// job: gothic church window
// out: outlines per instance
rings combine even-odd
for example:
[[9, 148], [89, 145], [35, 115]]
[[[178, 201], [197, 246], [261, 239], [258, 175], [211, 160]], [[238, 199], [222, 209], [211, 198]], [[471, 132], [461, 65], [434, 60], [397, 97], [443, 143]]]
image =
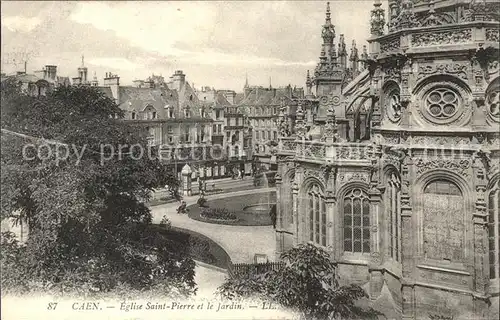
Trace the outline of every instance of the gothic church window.
[[388, 242], [389, 256], [396, 261], [400, 261], [400, 245], [399, 240], [401, 236], [400, 233], [400, 189], [400, 180], [395, 174], [391, 174], [388, 182], [387, 191], [386, 206], [388, 229]]
[[307, 209], [309, 221], [309, 240], [314, 243], [322, 246], [326, 246], [326, 207], [323, 193], [321, 187], [317, 184], [313, 184], [309, 189], [307, 196]]
[[488, 204], [488, 213], [489, 217], [488, 222], [488, 232], [489, 254], [489, 269], [490, 279], [496, 279], [500, 278], [500, 236], [500, 190], [497, 185], [496, 188], [491, 191], [489, 195]]
[[343, 238], [344, 252], [353, 253], [370, 253], [370, 207], [368, 195], [363, 189], [355, 188], [346, 194], [343, 200]]
[[430, 183], [425, 187], [423, 197], [423, 241], [424, 257], [427, 259], [443, 260], [451, 262], [459, 262], [463, 260], [464, 256], [464, 200], [461, 192], [457, 185], [447, 180], [437, 180]]

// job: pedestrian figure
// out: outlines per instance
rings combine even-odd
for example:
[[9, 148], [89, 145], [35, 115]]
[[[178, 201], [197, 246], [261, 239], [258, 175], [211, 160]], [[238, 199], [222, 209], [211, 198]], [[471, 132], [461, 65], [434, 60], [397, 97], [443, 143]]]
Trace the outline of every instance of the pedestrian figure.
[[273, 227], [275, 230], [276, 228], [277, 213], [276, 211], [277, 207], [276, 209], [276, 204], [274, 204], [271, 208], [269, 213], [272, 221]]
[[182, 201], [180, 206], [178, 207], [177, 212], [179, 214], [183, 213], [187, 213], [187, 209], [186, 211], [187, 205], [185, 201]]

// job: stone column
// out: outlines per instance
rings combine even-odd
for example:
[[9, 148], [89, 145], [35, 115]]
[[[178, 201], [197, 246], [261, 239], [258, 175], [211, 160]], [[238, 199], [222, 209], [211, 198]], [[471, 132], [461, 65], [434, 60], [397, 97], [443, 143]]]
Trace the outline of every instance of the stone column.
[[294, 181], [292, 188], [292, 192], [293, 214], [293, 226], [294, 242], [294, 246], [298, 244], [301, 240], [302, 232], [299, 232], [298, 211], [299, 200], [298, 197], [299, 193], [299, 189], [298, 185]]
[[416, 300], [414, 290], [417, 257], [416, 256], [417, 252], [416, 248], [418, 239], [417, 230], [417, 217], [413, 215], [412, 200], [412, 181], [415, 181], [415, 176], [413, 168], [413, 161], [408, 154], [404, 159], [401, 168], [401, 230], [401, 247], [402, 281], [402, 319], [415, 319], [415, 308]]
[[187, 164], [185, 164], [181, 172], [182, 176], [183, 186], [183, 195], [186, 196], [191, 196], [192, 192], [191, 183], [191, 177], [192, 171], [189, 165]]
[[[281, 174], [277, 173], [275, 178], [276, 190], [276, 241], [275, 258], [280, 256], [284, 246], [283, 239], [283, 212], [281, 203], [282, 183]], [[279, 173], [279, 168], [278, 171]]]
[[382, 194], [379, 188], [381, 181], [381, 174], [383, 166], [383, 162], [381, 158], [382, 152], [380, 148], [376, 147], [373, 151], [371, 174], [369, 195], [370, 199], [371, 225], [371, 260], [369, 264], [370, 282], [370, 290], [369, 295], [372, 300], [376, 300], [380, 295], [384, 282], [382, 263], [382, 254], [381, 249], [383, 244], [381, 231], [383, 225], [382, 198]]
[[384, 280], [381, 255], [381, 232], [380, 234], [382, 220], [381, 203], [381, 195], [380, 190], [376, 188], [372, 188], [370, 191], [370, 208], [372, 213], [371, 216], [372, 221], [371, 226], [371, 260], [369, 264], [370, 282], [370, 298], [375, 301], [380, 295], [383, 286]]
[[486, 171], [484, 161], [480, 156], [474, 155], [473, 175], [476, 194], [474, 206], [473, 221], [473, 237], [474, 249], [473, 258], [473, 269], [474, 285], [473, 289], [475, 293], [474, 306], [474, 313], [477, 315], [485, 314], [488, 309], [487, 289], [489, 282], [488, 236], [487, 227], [488, 220], [487, 201]]

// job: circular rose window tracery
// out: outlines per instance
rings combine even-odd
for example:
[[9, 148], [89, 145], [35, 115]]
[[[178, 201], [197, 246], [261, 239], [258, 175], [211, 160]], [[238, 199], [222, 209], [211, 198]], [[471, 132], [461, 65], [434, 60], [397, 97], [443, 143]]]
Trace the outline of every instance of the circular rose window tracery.
[[427, 91], [427, 94], [424, 94], [422, 98], [422, 106], [420, 110], [423, 116], [430, 122], [437, 124], [448, 124], [460, 119], [464, 113], [464, 102], [460, 94], [451, 83], [445, 86], [435, 87]]
[[386, 111], [389, 119], [393, 122], [399, 122], [401, 119], [402, 112], [402, 108], [400, 99], [400, 95], [398, 91], [399, 90], [394, 90], [387, 96]]
[[488, 111], [491, 115], [494, 118], [498, 121], [500, 117], [500, 88], [496, 88], [498, 89], [492, 91], [487, 95], [486, 100], [486, 106]]
[[437, 89], [431, 92], [427, 97], [427, 109], [432, 116], [438, 119], [448, 119], [454, 116], [458, 110], [458, 105], [459, 99], [456, 93], [449, 89], [445, 88], [441, 89]]

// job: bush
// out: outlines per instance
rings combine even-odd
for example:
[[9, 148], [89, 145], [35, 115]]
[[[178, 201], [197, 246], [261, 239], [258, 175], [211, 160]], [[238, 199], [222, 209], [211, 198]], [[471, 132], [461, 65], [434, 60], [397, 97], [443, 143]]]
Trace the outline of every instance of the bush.
[[217, 220], [235, 220], [238, 218], [237, 217], [234, 213], [230, 212], [225, 208], [204, 208], [199, 215], [203, 217], [203, 218]]
[[216, 260], [214, 256], [210, 253], [210, 246], [207, 240], [201, 239], [192, 235], [191, 234], [189, 241], [190, 253], [192, 258], [206, 263], [211, 264], [215, 262]]
[[197, 202], [198, 206], [201, 207], [208, 207], [207, 202], [207, 200], [205, 198], [201, 197], [197, 200]]

